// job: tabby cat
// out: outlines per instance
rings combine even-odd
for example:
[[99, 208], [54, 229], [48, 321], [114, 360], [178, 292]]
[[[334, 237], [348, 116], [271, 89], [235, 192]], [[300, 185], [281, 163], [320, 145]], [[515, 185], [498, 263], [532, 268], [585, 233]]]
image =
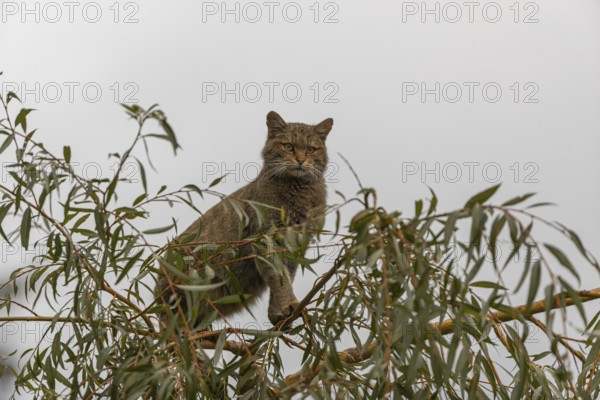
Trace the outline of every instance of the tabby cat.
[[[326, 139], [333, 126], [333, 120], [329, 118], [316, 125], [309, 125], [301, 123], [287, 123], [276, 112], [270, 111], [267, 116], [268, 137], [262, 152], [263, 166], [256, 179], [224, 199], [199, 218], [172, 242], [189, 253], [201, 243], [227, 243], [267, 232], [270, 227], [304, 224], [315, 227], [316, 221], [322, 222], [322, 213], [326, 200], [326, 190], [324, 174], [328, 161]], [[286, 262], [282, 272], [271, 267], [257, 264], [251, 256], [235, 262], [225, 267], [215, 267], [213, 283], [226, 282], [210, 292], [208, 297], [213, 300], [226, 296], [242, 293], [248, 295], [246, 306], [256, 300], [268, 287], [270, 291], [268, 318], [274, 325], [289, 316], [298, 305], [292, 286], [297, 267], [294, 263]], [[244, 305], [240, 302], [210, 305], [207, 301], [199, 301], [197, 324], [216, 309], [218, 315], [224, 317], [242, 309]], [[157, 289], [159, 300], [173, 304], [179, 300], [185, 310], [184, 297], [179, 289], [173, 291], [161, 276]], [[265, 217], [261, 220], [250, 203], [260, 203], [268, 206]], [[240, 226], [240, 214], [232, 205], [233, 201], [244, 211], [248, 219]], [[238, 259], [243, 257], [243, 253], [235, 255]]]

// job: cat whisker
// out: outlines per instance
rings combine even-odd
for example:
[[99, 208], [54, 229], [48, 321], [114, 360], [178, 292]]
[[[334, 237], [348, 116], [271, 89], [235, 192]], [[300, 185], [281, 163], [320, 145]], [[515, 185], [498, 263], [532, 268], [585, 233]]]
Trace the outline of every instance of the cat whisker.
[[286, 163], [284, 162], [277, 162], [273, 163], [270, 163], [269, 166], [268, 170], [264, 176], [264, 178], [271, 178], [279, 176], [285, 169], [286, 167]]
[[310, 176], [315, 180], [320, 180], [318, 179], [322, 176], [322, 172], [316, 168], [312, 165], [307, 165], [307, 170]]

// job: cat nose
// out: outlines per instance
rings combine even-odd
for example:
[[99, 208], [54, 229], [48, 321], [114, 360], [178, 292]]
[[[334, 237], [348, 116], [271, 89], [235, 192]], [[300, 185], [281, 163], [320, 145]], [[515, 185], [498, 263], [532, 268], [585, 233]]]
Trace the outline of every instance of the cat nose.
[[305, 158], [298, 158], [297, 156], [296, 161], [297, 161], [299, 165], [301, 165], [305, 162]]

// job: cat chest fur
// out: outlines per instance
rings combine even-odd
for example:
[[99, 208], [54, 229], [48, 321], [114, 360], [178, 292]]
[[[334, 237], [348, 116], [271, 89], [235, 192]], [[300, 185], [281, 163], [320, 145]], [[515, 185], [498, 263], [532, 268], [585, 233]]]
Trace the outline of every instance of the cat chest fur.
[[261, 184], [257, 184], [255, 189], [259, 197], [263, 203], [272, 206], [278, 210], [283, 209], [286, 221], [281, 221], [281, 213], [272, 213], [274, 219], [278, 217], [279, 221], [274, 221], [278, 227], [286, 222], [293, 224], [302, 224], [309, 221], [311, 211], [316, 211], [317, 208], [325, 204], [326, 198], [326, 189], [323, 182], [313, 182], [307, 183], [295, 181], [288, 181], [286, 182], [272, 182]]

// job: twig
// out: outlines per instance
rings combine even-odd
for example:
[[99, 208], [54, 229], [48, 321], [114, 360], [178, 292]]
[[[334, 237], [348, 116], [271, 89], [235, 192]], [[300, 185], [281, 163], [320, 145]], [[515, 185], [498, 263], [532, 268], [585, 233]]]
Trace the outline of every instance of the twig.
[[313, 298], [325, 285], [336, 273], [339, 268], [346, 260], [348, 256], [344, 254], [344, 256], [338, 258], [330, 270], [329, 270], [317, 280], [313, 287], [304, 298], [300, 301], [299, 305], [295, 308], [293, 312], [289, 317], [278, 324], [275, 328], [278, 330], [282, 330], [284, 329], [301, 315], [306, 306], [312, 302]]
[[340, 153], [337, 154], [339, 155], [346, 164], [354, 176], [361, 190], [364, 190], [364, 188], [358, 176], [358, 175], [348, 160]]

